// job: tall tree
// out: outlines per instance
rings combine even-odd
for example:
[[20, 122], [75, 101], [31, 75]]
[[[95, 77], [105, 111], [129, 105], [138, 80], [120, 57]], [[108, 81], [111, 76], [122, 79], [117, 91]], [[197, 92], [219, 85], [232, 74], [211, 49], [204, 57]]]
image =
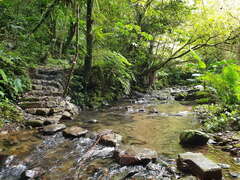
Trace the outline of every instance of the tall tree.
[[92, 17], [93, 13], [93, 8], [94, 0], [87, 0], [87, 7], [86, 24], [86, 54], [84, 64], [85, 79], [86, 83], [89, 81], [92, 65], [92, 61], [93, 57], [92, 52], [93, 54], [93, 34], [92, 30], [93, 26], [93, 21]]

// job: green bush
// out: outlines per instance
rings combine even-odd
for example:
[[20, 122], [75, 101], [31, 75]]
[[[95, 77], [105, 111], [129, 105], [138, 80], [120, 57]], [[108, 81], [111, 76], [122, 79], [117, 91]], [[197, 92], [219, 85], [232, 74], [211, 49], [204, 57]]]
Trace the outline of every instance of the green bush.
[[30, 85], [30, 81], [27, 72], [27, 64], [19, 57], [17, 55], [10, 52], [7, 53], [0, 50], [0, 102], [2, 100], [1, 99], [8, 98], [12, 100], [15, 100], [18, 95], [28, 89]]
[[72, 92], [71, 92], [76, 104], [83, 105], [81, 104], [86, 104], [89, 106], [101, 106], [106, 102], [110, 102], [115, 100], [125, 94], [129, 94], [131, 90], [131, 82], [134, 81], [134, 75], [130, 69], [131, 65], [125, 57], [118, 53], [109, 50], [101, 49], [96, 51], [95, 50], [94, 58], [94, 62], [89, 83], [88, 82], [87, 92], [85, 92], [84, 87], [84, 76], [82, 68], [80, 67], [74, 76], [72, 84]]
[[198, 118], [202, 120], [203, 121], [201, 121], [205, 130], [211, 132], [215, 132], [229, 130], [240, 130], [240, 117], [239, 119], [240, 113], [239, 109], [240, 111], [239, 105], [218, 105], [214, 104], [216, 105], [202, 105], [198, 106], [194, 109], [197, 114]]
[[207, 85], [213, 87], [220, 101], [221, 102], [225, 104], [232, 104], [239, 103], [240, 101], [240, 66], [235, 64], [229, 64], [225, 66], [220, 73], [208, 72], [201, 78]]

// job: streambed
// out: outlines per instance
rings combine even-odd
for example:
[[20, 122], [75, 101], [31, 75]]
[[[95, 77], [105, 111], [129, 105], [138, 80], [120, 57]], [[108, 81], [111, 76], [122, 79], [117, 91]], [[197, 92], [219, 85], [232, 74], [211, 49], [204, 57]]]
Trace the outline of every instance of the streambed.
[[[226, 153], [210, 147], [206, 147], [194, 149], [184, 149], [179, 144], [179, 136], [180, 132], [186, 129], [195, 129], [200, 126], [193, 112], [191, 106], [182, 105], [174, 100], [169, 96], [161, 92], [157, 92], [162, 96], [147, 95], [143, 97], [131, 99], [126, 99], [111, 107], [103, 109], [99, 111], [89, 111], [81, 112], [77, 118], [73, 121], [67, 121], [64, 123], [68, 126], [78, 125], [85, 128], [93, 132], [107, 129], [111, 129], [115, 132], [123, 136], [123, 144], [139, 147], [149, 148], [158, 152], [159, 157], [156, 164], [151, 164], [146, 167], [139, 166], [133, 167], [120, 167], [111, 157], [113, 152], [113, 148], [97, 145], [91, 155], [87, 160], [81, 159], [96, 140], [90, 135], [85, 138], [67, 139], [63, 137], [61, 132], [51, 136], [44, 136], [32, 130], [23, 131], [9, 135], [0, 135], [0, 151], [1, 156], [0, 161], [0, 179], [10, 180], [21, 179], [21, 175], [23, 171], [36, 167], [40, 167], [45, 171], [44, 178], [49, 180], [56, 179], [74, 179], [77, 172], [80, 179], [123, 179], [135, 175], [135, 177], [152, 177], [156, 179], [175, 179], [182, 176], [175, 171], [175, 159], [179, 153], [190, 151], [202, 152], [217, 163], [228, 163], [231, 167], [229, 171], [240, 172], [240, 166], [234, 163], [233, 158]], [[84, 166], [79, 168], [80, 161], [85, 161]], [[228, 175], [227, 169], [225, 179], [231, 179]]]

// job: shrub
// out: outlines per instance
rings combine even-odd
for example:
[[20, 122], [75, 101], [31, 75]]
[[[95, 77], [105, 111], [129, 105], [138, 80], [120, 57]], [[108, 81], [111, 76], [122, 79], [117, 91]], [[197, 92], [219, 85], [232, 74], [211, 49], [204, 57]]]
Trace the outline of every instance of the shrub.
[[2, 100], [1, 99], [8, 98], [12, 100], [15, 100], [17, 96], [25, 90], [29, 88], [30, 82], [30, 81], [27, 74], [27, 64], [19, 57], [15, 54], [9, 52], [5, 53], [0, 49], [0, 101]]
[[84, 76], [83, 71], [81, 66], [74, 76], [72, 84], [72, 90], [71, 94], [76, 104], [81, 105], [86, 104], [89, 106], [100, 106], [108, 102], [114, 101], [120, 97], [125, 94], [129, 94], [131, 90], [131, 81], [134, 81], [134, 75], [130, 69], [131, 65], [126, 58], [119, 53], [104, 49], [99, 50], [95, 51], [94, 58], [94, 63], [92, 69], [90, 80], [87, 89], [87, 93], [84, 88]]
[[220, 73], [208, 72], [201, 78], [206, 84], [214, 88], [217, 95], [217, 96], [222, 103], [227, 104], [232, 104], [239, 103], [240, 101], [240, 74], [239, 69], [240, 71], [240, 66], [239, 66], [235, 64], [229, 64], [225, 66]]

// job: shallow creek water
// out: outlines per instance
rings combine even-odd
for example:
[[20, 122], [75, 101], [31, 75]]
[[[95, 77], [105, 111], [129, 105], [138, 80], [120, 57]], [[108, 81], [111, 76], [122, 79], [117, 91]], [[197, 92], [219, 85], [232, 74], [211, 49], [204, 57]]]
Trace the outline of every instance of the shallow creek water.
[[[146, 147], [154, 150], [161, 154], [164, 154], [174, 158], [176, 154], [186, 151], [178, 144], [179, 134], [180, 132], [186, 129], [194, 129], [199, 126], [198, 122], [191, 111], [192, 107], [190, 106], [184, 106], [175, 101], [168, 101], [168, 103], [161, 102], [153, 104], [133, 104], [121, 103], [113, 108], [100, 112], [84, 112], [80, 114], [78, 118], [74, 122], [70, 122], [69, 125], [79, 125], [93, 131], [97, 131], [107, 129], [111, 129], [115, 132], [123, 136], [124, 140], [124, 143], [136, 146], [142, 147]], [[97, 123], [89, 123], [89, 120], [97, 120]]]
[[[110, 108], [107, 108], [100, 111], [89, 111], [81, 112], [79, 116], [73, 121], [65, 122], [67, 126], [78, 125], [92, 131], [98, 131], [107, 129], [111, 129], [115, 132], [123, 136], [123, 144], [149, 148], [154, 150], [170, 164], [172, 159], [176, 158], [178, 153], [189, 151], [203, 152], [207, 156], [214, 161], [218, 163], [225, 163], [231, 165], [230, 171], [240, 172], [240, 166], [233, 163], [233, 158], [226, 153], [210, 147], [206, 147], [195, 149], [184, 149], [179, 144], [179, 136], [180, 132], [186, 129], [194, 129], [199, 127], [199, 123], [192, 112], [192, 106], [182, 105], [175, 101], [170, 100], [164, 101], [139, 99], [138, 101], [132, 100], [123, 101]], [[94, 143], [94, 139], [88, 138], [78, 138], [71, 140], [64, 138], [60, 132], [53, 136], [43, 136], [31, 130], [9, 135], [0, 135], [0, 179], [9, 180], [19, 179], [19, 174], [25, 170], [35, 167], [41, 167], [46, 171], [45, 175], [45, 179], [53, 180], [58, 179], [72, 179], [76, 173], [83, 156], [86, 152]], [[80, 170], [80, 179], [100, 179], [104, 177], [107, 179], [122, 179], [127, 176], [129, 172], [138, 171], [142, 176], [151, 177], [155, 173], [165, 172], [164, 166], [153, 166], [153, 170], [149, 173], [150, 166], [146, 168], [140, 167], [128, 168], [121, 167], [111, 158], [113, 149], [97, 145], [95, 151]], [[160, 177], [167, 177], [164, 179], [174, 179], [168, 173], [164, 174]], [[232, 179], [227, 176], [227, 170], [225, 173], [225, 179]]]

